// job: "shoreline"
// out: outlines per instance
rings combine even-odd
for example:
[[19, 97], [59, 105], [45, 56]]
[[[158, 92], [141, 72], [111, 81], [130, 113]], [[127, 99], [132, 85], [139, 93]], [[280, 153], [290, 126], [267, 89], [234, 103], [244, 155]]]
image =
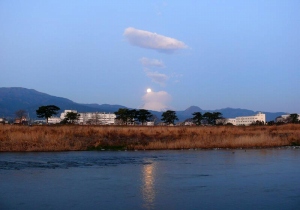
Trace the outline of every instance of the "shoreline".
[[77, 125], [35, 126], [26, 126], [6, 125], [0, 126], [0, 152], [34, 152], [77, 151], [112, 151], [125, 150], [129, 151], [158, 150], [192, 150], [221, 149], [236, 149], [267, 148], [273, 148], [293, 146], [297, 147], [300, 146], [300, 124], [288, 124], [277, 126], [243, 126], [239, 127], [233, 126], [180, 126], [176, 127], [160, 126], [88, 126]]
[[142, 152], [161, 151], [207, 151], [218, 150], [222, 151], [239, 150], [252, 150], [271, 149], [296, 149], [300, 149], [300, 146], [294, 146], [286, 145], [288, 146], [284, 146], [264, 147], [258, 147], [238, 148], [205, 148], [207, 149], [201, 148], [179, 149], [153, 149], [133, 150], [112, 150], [108, 149], [100, 150], [65, 150], [59, 151], [61, 150], [53, 151], [0, 151], [0, 154], [9, 153], [51, 153], [70, 152]]

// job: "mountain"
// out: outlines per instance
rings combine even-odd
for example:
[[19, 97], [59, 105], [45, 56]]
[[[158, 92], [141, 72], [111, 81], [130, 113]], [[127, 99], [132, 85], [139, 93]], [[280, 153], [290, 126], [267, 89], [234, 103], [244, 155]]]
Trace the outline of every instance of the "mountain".
[[82, 104], [76, 103], [68, 99], [61, 97], [52, 96], [47, 94], [36, 91], [36, 90], [17, 87], [12, 87], [10, 88], [0, 88], [0, 117], [14, 117], [16, 111], [21, 109], [26, 110], [29, 114], [31, 118], [36, 118], [36, 111], [40, 106], [47, 105], [55, 105], [60, 107], [61, 111], [68, 109], [75, 110], [79, 112], [114, 112], [121, 108], [125, 108], [124, 106], [118, 105], [111, 105], [105, 104], [101, 105], [97, 104]]
[[[251, 110], [236, 108], [226, 108], [214, 110], [203, 110], [200, 108], [196, 106], [191, 106], [185, 110], [176, 112], [179, 119], [182, 121], [185, 119], [191, 118], [193, 117], [192, 113], [196, 112], [200, 112], [203, 114], [206, 112], [220, 112], [224, 118], [234, 118], [240, 116], [250, 116], [255, 115], [258, 111], [256, 112]], [[273, 113], [269, 112], [261, 111], [262, 112], [265, 114], [266, 114], [266, 121], [270, 121], [281, 115], [287, 114], [284, 112], [277, 112]]]
[[201, 112], [202, 114], [203, 110], [197, 106], [191, 106], [182, 112], [184, 113], [182, 114], [187, 115], [191, 115], [195, 112]]
[[93, 103], [95, 104], [83, 104], [81, 105], [85, 105], [85, 106], [98, 109], [103, 110], [106, 112], [114, 112], [116, 111], [120, 108], [126, 108], [125, 106], [117, 105], [103, 104], [101, 105], [97, 104]]
[[[93, 103], [94, 104], [82, 104], [74, 102], [66, 98], [53, 96], [43, 93], [37, 91], [33, 89], [29, 89], [18, 87], [3, 88], [0, 88], [0, 117], [15, 117], [15, 112], [21, 109], [26, 110], [29, 114], [31, 118], [36, 118], [36, 111], [40, 106], [47, 105], [55, 105], [60, 107], [61, 111], [68, 110], [76, 110], [79, 112], [114, 112], [121, 108], [126, 108], [125, 106], [119, 105], [115, 105], [103, 104], [101, 105]], [[250, 116], [256, 114], [257, 112], [251, 110], [236, 108], [228, 108], [213, 110], [203, 110], [197, 106], [192, 106], [183, 111], [176, 111], [179, 121], [183, 121], [187, 119], [192, 118], [194, 112], [200, 112], [203, 114], [206, 112], [218, 112], [222, 113], [223, 117], [228, 118], [233, 118], [239, 116]], [[266, 114], [266, 120], [268, 121], [273, 120], [277, 117], [287, 113], [281, 112], [272, 113], [270, 112], [262, 112]], [[156, 116], [158, 120], [160, 120], [162, 112], [155, 111], [151, 111], [152, 114]]]

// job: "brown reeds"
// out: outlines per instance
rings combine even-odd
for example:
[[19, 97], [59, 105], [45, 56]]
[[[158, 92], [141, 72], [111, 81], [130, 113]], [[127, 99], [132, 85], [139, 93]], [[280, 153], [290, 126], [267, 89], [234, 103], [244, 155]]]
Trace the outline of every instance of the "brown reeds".
[[0, 125], [0, 151], [69, 151], [95, 149], [109, 149], [148, 150], [181, 149], [190, 149], [201, 148], [205, 149], [214, 148], [240, 148], [263, 147], [272, 147], [292, 145], [300, 145], [300, 125], [290, 125], [272, 126], [251, 126], [245, 127], [225, 126], [193, 127], [141, 126], [81, 126], [77, 125], [71, 126], [32, 126]]

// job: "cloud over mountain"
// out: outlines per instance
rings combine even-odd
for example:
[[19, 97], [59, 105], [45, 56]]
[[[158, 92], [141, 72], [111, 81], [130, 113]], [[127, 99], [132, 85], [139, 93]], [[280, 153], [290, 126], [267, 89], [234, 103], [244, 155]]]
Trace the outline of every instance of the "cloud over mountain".
[[167, 53], [172, 53], [177, 50], [187, 48], [186, 44], [180, 41], [173, 38], [161, 35], [152, 32], [136, 29], [131, 27], [127, 27], [129, 28], [126, 28], [123, 35], [125, 36], [129, 43], [135, 46], [141, 47], [144, 48], [158, 50], [156, 51]]
[[149, 110], [160, 111], [168, 109], [168, 104], [171, 100], [171, 95], [164, 91], [157, 91], [159, 92], [154, 92], [146, 93], [143, 97], [144, 104], [142, 108], [145, 109]]

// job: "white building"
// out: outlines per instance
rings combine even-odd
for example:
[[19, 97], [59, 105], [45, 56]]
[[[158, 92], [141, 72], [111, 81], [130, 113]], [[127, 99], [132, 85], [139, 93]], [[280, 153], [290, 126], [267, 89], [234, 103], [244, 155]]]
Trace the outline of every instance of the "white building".
[[216, 124], [224, 124], [225, 125], [229, 123], [233, 125], [236, 125], [236, 118], [227, 118], [223, 119], [218, 119], [216, 120]]
[[[289, 117], [290, 117], [290, 114], [286, 114], [288, 115], [282, 115], [276, 118], [275, 121], [276, 123], [281, 122], [287, 122]], [[298, 114], [298, 120], [300, 120], [300, 114]]]
[[46, 120], [34, 120], [34, 122], [32, 123], [41, 125], [43, 124], [46, 124]]
[[59, 124], [61, 122], [61, 118], [57, 117], [51, 117], [49, 118], [48, 119], [48, 124]]
[[77, 110], [65, 110], [63, 111], [65, 112], [61, 113], [60, 118], [62, 120], [65, 118], [66, 114], [70, 112], [77, 113]]
[[266, 119], [265, 114], [264, 114], [260, 112], [259, 112], [253, 116], [248, 116], [236, 117], [236, 125], [250, 125], [258, 121], [263, 122], [264, 124], [266, 123]]
[[222, 123], [225, 124], [230, 123], [234, 125], [240, 126], [241, 125], [250, 125], [258, 121], [263, 122], [264, 124], [266, 123], [266, 119], [265, 114], [259, 112], [253, 116], [244, 116], [233, 118], [229, 118], [217, 120], [217, 123], [223, 121]]
[[145, 123], [147, 124], [145, 125], [150, 126], [154, 126], [154, 122], [152, 121], [150, 121]]
[[80, 124], [87, 124], [106, 125], [110, 125], [115, 124], [116, 115], [113, 113], [94, 112], [93, 112], [89, 112], [91, 113], [78, 113], [80, 114], [79, 121]]
[[78, 110], [65, 110], [60, 116], [60, 120], [63, 120], [68, 112], [70, 112], [77, 113], [81, 116], [79, 116], [78, 124], [87, 125], [85, 124], [102, 125], [111, 125], [115, 124], [115, 121], [116, 115], [112, 113], [96, 112], [79, 113], [76, 111]]

